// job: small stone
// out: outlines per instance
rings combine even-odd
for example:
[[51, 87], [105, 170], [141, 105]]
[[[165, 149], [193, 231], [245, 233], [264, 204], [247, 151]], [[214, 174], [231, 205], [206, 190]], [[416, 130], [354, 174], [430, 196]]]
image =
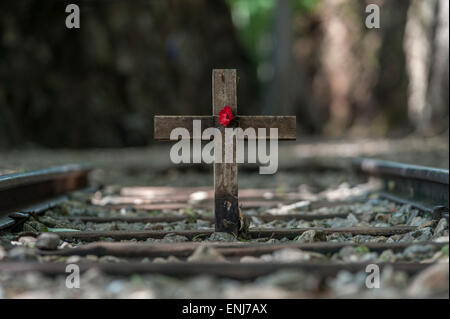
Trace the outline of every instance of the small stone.
[[240, 259], [241, 264], [242, 263], [253, 263], [262, 262], [262, 260], [256, 257], [252, 256], [245, 256]]
[[87, 255], [86, 258], [88, 261], [97, 262], [98, 260], [98, 256], [94, 255]]
[[171, 255], [171, 257], [170, 255], [167, 259], [168, 262], [181, 262], [181, 260], [176, 257]]
[[380, 287], [392, 287], [403, 288], [407, 286], [408, 280], [408, 274], [402, 271], [395, 271], [393, 267], [391, 266], [386, 266], [381, 273], [381, 282]]
[[34, 254], [32, 249], [24, 247], [20, 246], [22, 247], [16, 247], [10, 250], [8, 254], [8, 259], [14, 260], [17, 261], [32, 261], [37, 260], [37, 256]]
[[113, 280], [107, 287], [107, 291], [112, 294], [117, 294], [121, 292], [124, 288], [124, 282], [121, 280]]
[[327, 239], [327, 241], [336, 242], [343, 242], [349, 240], [352, 236], [351, 234], [347, 233], [332, 233], [326, 237]]
[[436, 239], [435, 237], [434, 242], [445, 242], [443, 243], [447, 242], [448, 244], [449, 240], [449, 236], [442, 236], [437, 238]]
[[99, 260], [100, 262], [115, 263], [121, 262], [122, 261], [118, 258], [114, 256], [103, 256], [99, 258]]
[[319, 253], [309, 252], [303, 251], [299, 249], [295, 249], [285, 248], [287, 249], [283, 249], [276, 251], [272, 254], [273, 258], [272, 259], [273, 261], [282, 262], [295, 262], [316, 260], [325, 260], [326, 258], [325, 256]]
[[167, 234], [162, 240], [164, 242], [170, 242], [168, 243], [177, 242], [184, 242], [188, 241], [188, 238], [184, 236], [179, 235], [172, 233], [171, 234]]
[[391, 216], [390, 214], [386, 213], [379, 213], [375, 216], [375, 220], [381, 222], [389, 223]]
[[383, 251], [379, 257], [380, 260], [384, 262], [394, 262], [396, 261], [396, 257], [392, 250], [388, 249], [390, 250], [387, 250]]
[[408, 289], [408, 294], [413, 297], [435, 296], [441, 293], [443, 294], [448, 293], [449, 287], [449, 267], [447, 263], [439, 263], [428, 268], [424, 270], [416, 276], [411, 284]]
[[66, 259], [66, 263], [71, 264], [75, 264], [80, 262], [81, 260], [81, 256], [76, 255], [72, 255], [74, 256], [71, 256]]
[[427, 227], [433, 227], [435, 225], [436, 221], [432, 220], [426, 220], [422, 222], [418, 227], [420, 229]]
[[232, 234], [227, 233], [223, 232], [215, 232], [206, 240], [211, 241], [223, 241], [228, 242], [237, 241], [236, 237]]
[[[433, 237], [435, 238], [447, 235], [448, 237], [448, 223], [446, 219], [445, 218], [441, 218], [438, 223], [434, 231]], [[444, 233], [447, 231], [447, 234]]]
[[129, 294], [126, 298], [131, 299], [152, 299], [156, 298], [156, 295], [154, 291], [146, 289], [147, 290], [141, 290], [135, 291]]
[[400, 210], [391, 215], [391, 218], [390, 223], [395, 226], [398, 225], [404, 225], [406, 222], [407, 215], [403, 209], [400, 209]]
[[35, 237], [29, 236], [23, 236], [19, 238], [18, 242], [22, 245], [30, 248], [34, 248], [37, 240]]
[[4, 259], [7, 255], [7, 254], [3, 247], [1, 245], [0, 248], [0, 261]]
[[408, 224], [408, 225], [413, 226], [419, 226], [422, 222], [423, 224], [424, 219], [422, 217], [418, 216], [416, 217], [414, 217]]
[[56, 250], [60, 242], [60, 238], [57, 234], [51, 233], [42, 233], [37, 239], [36, 243], [36, 247], [43, 250]]
[[419, 229], [413, 232], [412, 235], [415, 239], [414, 241], [419, 241], [417, 242], [424, 241], [430, 241], [433, 235], [431, 227], [424, 227], [426, 228]]
[[413, 245], [407, 248], [406, 248], [403, 254], [407, 259], [412, 259], [416, 258], [420, 256], [421, 257], [424, 255], [429, 255], [435, 251], [434, 247], [430, 245]]
[[313, 275], [304, 272], [299, 270], [289, 269], [291, 270], [280, 270], [270, 275], [261, 277], [256, 280], [256, 283], [262, 286], [275, 286], [290, 290], [308, 290], [317, 289], [319, 284], [317, 278]]
[[327, 240], [326, 236], [323, 232], [319, 231], [311, 230], [309, 230], [304, 232], [299, 236], [298, 240], [299, 242], [308, 243], [316, 242], [325, 241]]
[[354, 214], [350, 213], [347, 217], [346, 220], [347, 220], [349, 224], [348, 227], [352, 227], [356, 226], [359, 222], [359, 221]]
[[220, 262], [226, 261], [224, 257], [213, 248], [205, 245], [200, 245], [194, 252], [187, 260], [188, 261], [193, 262], [191, 261], [200, 262], [215, 262], [222, 261]]
[[164, 258], [160, 257], [157, 257], [153, 259], [153, 263], [165, 263], [167, 262]]

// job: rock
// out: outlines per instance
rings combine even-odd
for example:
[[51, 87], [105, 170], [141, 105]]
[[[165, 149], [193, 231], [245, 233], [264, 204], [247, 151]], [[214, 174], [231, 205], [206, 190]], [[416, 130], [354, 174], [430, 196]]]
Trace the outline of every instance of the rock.
[[299, 270], [280, 270], [270, 275], [258, 278], [255, 282], [260, 285], [274, 286], [283, 288], [289, 290], [307, 290], [314, 289], [318, 288], [318, 281], [315, 276], [311, 275]]
[[413, 245], [407, 248], [406, 248], [403, 254], [404, 257], [411, 260], [412, 259], [419, 257], [423, 258], [424, 255], [429, 255], [433, 254], [435, 250], [433, 246], [429, 245]]
[[405, 211], [403, 208], [396, 212], [391, 215], [390, 223], [395, 226], [396, 225], [403, 225], [406, 223], [407, 219], [407, 215]]
[[114, 263], [118, 263], [122, 261], [118, 258], [114, 256], [110, 256], [106, 255], [108, 256], [103, 256], [99, 258], [99, 261], [101, 262]]
[[153, 263], [166, 263], [166, 260], [164, 258], [160, 257], [157, 257], [153, 259]]
[[326, 236], [323, 232], [314, 230], [309, 230], [304, 232], [299, 236], [298, 240], [299, 242], [308, 243], [316, 242], [325, 241], [327, 240]]
[[8, 259], [9, 259], [16, 261], [33, 261], [37, 260], [37, 256], [34, 254], [32, 249], [24, 247], [16, 247], [12, 249], [11, 249], [8, 254]]
[[326, 238], [327, 241], [336, 242], [343, 242], [349, 240], [352, 236], [351, 234], [347, 233], [333, 233], [329, 235]]
[[7, 253], [3, 247], [1, 245], [0, 248], [0, 261], [4, 259], [5, 257], [6, 259]]
[[343, 296], [356, 294], [365, 286], [365, 282], [367, 275], [365, 272], [361, 272], [353, 274], [345, 270], [343, 270], [338, 273], [336, 277], [328, 281], [328, 284], [333, 291], [339, 296]]
[[436, 238], [435, 237], [434, 242], [447, 242], [448, 244], [449, 240], [449, 236], [444, 236]]
[[418, 226], [425, 221], [424, 220], [422, 217], [418, 216], [416, 217], [415, 217], [407, 224], [410, 226]]
[[407, 286], [408, 280], [408, 274], [402, 271], [395, 271], [392, 266], [385, 266], [381, 272], [380, 288], [381, 287], [386, 288], [390, 287], [403, 288]]
[[388, 213], [378, 213], [377, 215], [376, 213], [375, 220], [379, 222], [389, 223], [390, 219], [391, 219], [391, 215]]
[[121, 280], [114, 280], [107, 286], [106, 290], [110, 293], [114, 295], [119, 293], [124, 289], [125, 285], [125, 283]]
[[354, 214], [350, 213], [347, 217], [346, 219], [348, 223], [348, 227], [352, 227], [356, 226], [359, 222], [359, 221]]
[[18, 241], [20, 244], [29, 248], [34, 248], [37, 240], [35, 237], [29, 236], [21, 236]]
[[36, 243], [36, 247], [43, 250], [56, 250], [60, 242], [60, 238], [57, 234], [53, 233], [42, 233], [42, 234], [38, 236]]
[[435, 225], [436, 221], [432, 220], [425, 220], [417, 227], [420, 229], [427, 227], [433, 227]]
[[232, 234], [227, 233], [223, 232], [215, 232], [206, 240], [211, 241], [221, 241], [230, 242], [237, 241], [236, 237]]
[[408, 294], [412, 297], [418, 298], [423, 297], [430, 297], [435, 296], [439, 294], [448, 294], [449, 286], [449, 265], [446, 263], [442, 263], [431, 266], [424, 270], [416, 276], [411, 284], [408, 288]]
[[99, 256], [93, 255], [87, 255], [86, 258], [86, 260], [94, 262], [97, 262], [99, 258], [97, 257]]
[[156, 298], [156, 295], [154, 291], [152, 290], [147, 289], [145, 290], [141, 290], [135, 291], [126, 296], [125, 297], [125, 298], [132, 299], [152, 299]]
[[394, 262], [396, 261], [396, 257], [392, 250], [388, 249], [390, 250], [384, 250], [379, 257], [380, 260], [384, 262]]
[[47, 232], [47, 226], [37, 221], [33, 220], [28, 220], [30, 221], [26, 221], [23, 225], [23, 231], [26, 232]]
[[[433, 236], [435, 238], [447, 235], [448, 237], [448, 223], [446, 219], [445, 218], [441, 218], [438, 223], [434, 231]], [[447, 231], [447, 234], [444, 233]]]
[[194, 252], [187, 260], [187, 261], [191, 262], [195, 261], [196, 262], [222, 262], [227, 260], [219, 253], [214, 248], [204, 245], [200, 245]]
[[242, 263], [254, 263], [261, 262], [264, 261], [259, 258], [252, 256], [245, 256], [240, 259], [241, 264]]
[[412, 235], [415, 239], [414, 241], [419, 241], [417, 242], [425, 241], [430, 241], [433, 235], [431, 227], [424, 227], [426, 228], [419, 229], [413, 232]]
[[170, 255], [167, 259], [168, 262], [181, 262], [181, 260], [176, 257], [171, 255], [171, 257]]
[[401, 240], [400, 238], [399, 242], [411, 242], [415, 240], [415, 239], [412, 235], [411, 233], [406, 233], [408, 234], [401, 235]]
[[170, 243], [175, 242], [184, 242], [188, 241], [188, 238], [184, 236], [179, 235], [172, 233], [171, 234], [167, 234], [162, 240], [162, 242], [166, 242]]
[[347, 246], [342, 248], [339, 252], [339, 256], [343, 261], [348, 262], [362, 262], [375, 260], [378, 258], [378, 254], [374, 252], [369, 252], [368, 248], [364, 246], [353, 247], [351, 246]]
[[326, 258], [325, 256], [319, 253], [303, 251], [299, 249], [294, 249], [286, 248], [281, 250], [275, 251], [272, 255], [272, 261], [281, 262], [296, 262], [316, 260], [325, 260]]
[[39, 218], [39, 223], [40, 221], [43, 225], [44, 224], [49, 227], [57, 227], [59, 221], [49, 216], [42, 216], [40, 217]]
[[70, 256], [66, 259], [66, 263], [69, 264], [75, 264], [80, 262], [81, 260], [81, 256], [75, 255], [71, 256]]

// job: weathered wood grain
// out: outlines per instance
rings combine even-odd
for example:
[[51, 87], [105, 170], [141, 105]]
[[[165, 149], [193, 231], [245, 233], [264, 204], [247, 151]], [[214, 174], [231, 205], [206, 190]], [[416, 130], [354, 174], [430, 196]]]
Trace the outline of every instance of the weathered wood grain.
[[[239, 127], [245, 130], [249, 128], [254, 128], [257, 135], [257, 128], [266, 128], [266, 136], [267, 140], [270, 136], [270, 128], [278, 128], [278, 140], [296, 140], [296, 116], [238, 116]], [[170, 134], [173, 129], [180, 127], [186, 128], [188, 131], [191, 139], [193, 139], [193, 120], [201, 120], [201, 129], [203, 130], [209, 127], [219, 127], [219, 124], [214, 124], [214, 116], [205, 116], [187, 115], [185, 116], [154, 116], [154, 138], [157, 140], [166, 141], [170, 141]], [[247, 135], [244, 139], [248, 139]]]
[[[215, 208], [215, 230], [219, 232], [238, 233], [240, 225], [238, 198], [238, 170], [236, 162], [236, 143], [233, 141], [225, 141], [225, 135], [222, 133], [222, 141], [217, 141], [217, 143], [222, 143], [221, 155], [224, 162], [227, 154], [233, 158], [233, 163], [214, 163], [214, 169]], [[237, 115], [236, 76], [236, 69], [218, 70], [213, 70], [212, 80], [213, 102], [212, 114], [218, 116], [220, 111], [226, 106], [230, 106], [234, 115]], [[219, 126], [218, 118], [214, 118], [214, 125]]]

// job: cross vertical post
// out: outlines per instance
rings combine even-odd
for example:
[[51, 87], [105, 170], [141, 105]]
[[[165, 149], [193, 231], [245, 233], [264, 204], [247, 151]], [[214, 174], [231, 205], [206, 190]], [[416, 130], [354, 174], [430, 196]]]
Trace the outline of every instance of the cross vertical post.
[[[296, 116], [238, 116], [236, 89], [237, 85], [237, 73], [235, 69], [215, 69], [212, 73], [212, 116], [191, 115], [175, 116], [158, 115], [154, 117], [154, 139], [163, 141], [178, 140], [171, 137], [171, 132], [178, 128], [184, 128], [191, 140], [198, 140], [199, 136], [194, 136], [194, 121], [200, 121], [203, 129], [212, 127], [221, 129], [221, 139], [214, 138], [215, 146], [214, 153], [215, 157], [214, 168], [214, 193], [215, 231], [231, 233], [238, 235], [241, 230], [241, 216], [238, 201], [238, 181], [237, 176], [238, 172], [236, 160], [236, 136], [230, 141], [226, 140], [225, 127], [219, 123], [218, 114], [226, 105], [231, 107], [233, 115], [238, 117], [238, 127], [244, 130], [248, 128], [261, 129], [266, 129], [266, 136], [257, 135], [256, 139], [265, 138], [271, 138], [269, 131], [273, 128], [277, 128], [277, 140], [296, 140]], [[232, 162], [227, 161], [232, 153]], [[221, 155], [215, 152], [221, 148]]]
[[[215, 231], [220, 232], [225, 232], [237, 234], [240, 226], [240, 222], [238, 200], [238, 177], [237, 179], [238, 170], [236, 162], [236, 148], [235, 137], [231, 144], [225, 141], [225, 134], [222, 130], [222, 163], [214, 163], [215, 217]], [[215, 128], [220, 126], [217, 116], [222, 109], [226, 106], [230, 106], [234, 115], [237, 116], [236, 76], [236, 69], [214, 69], [212, 76], [212, 108]], [[233, 154], [233, 163], [225, 163], [225, 154]]]

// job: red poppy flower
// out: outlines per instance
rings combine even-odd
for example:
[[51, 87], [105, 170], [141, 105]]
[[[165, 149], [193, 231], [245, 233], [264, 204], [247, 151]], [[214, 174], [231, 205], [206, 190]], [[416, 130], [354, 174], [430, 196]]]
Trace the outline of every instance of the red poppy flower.
[[230, 106], [225, 106], [219, 113], [219, 123], [223, 125], [224, 126], [228, 126], [233, 119], [234, 117], [232, 110]]

